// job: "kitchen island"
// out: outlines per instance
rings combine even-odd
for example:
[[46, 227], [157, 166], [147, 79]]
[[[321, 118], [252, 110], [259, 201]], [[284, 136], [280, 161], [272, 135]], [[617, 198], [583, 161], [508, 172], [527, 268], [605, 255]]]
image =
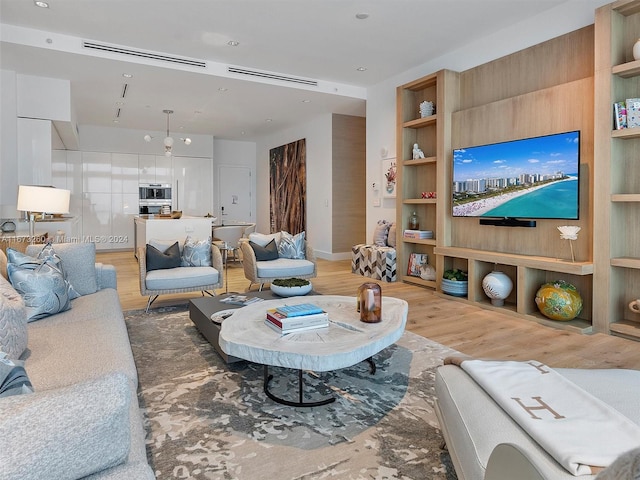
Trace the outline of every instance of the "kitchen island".
[[139, 247], [144, 247], [150, 239], [157, 240], [176, 240], [182, 245], [189, 234], [195, 240], [202, 240], [211, 236], [212, 230], [212, 218], [184, 216], [178, 219], [156, 215], [139, 215], [134, 217], [135, 255]]

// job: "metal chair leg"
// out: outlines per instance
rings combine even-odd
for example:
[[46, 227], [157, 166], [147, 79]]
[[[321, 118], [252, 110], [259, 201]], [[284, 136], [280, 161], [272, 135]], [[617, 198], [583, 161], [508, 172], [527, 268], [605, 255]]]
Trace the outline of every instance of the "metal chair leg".
[[153, 296], [149, 296], [148, 302], [146, 308], [145, 313], [148, 313], [150, 307], [153, 302], [157, 299], [159, 295], [155, 295]]

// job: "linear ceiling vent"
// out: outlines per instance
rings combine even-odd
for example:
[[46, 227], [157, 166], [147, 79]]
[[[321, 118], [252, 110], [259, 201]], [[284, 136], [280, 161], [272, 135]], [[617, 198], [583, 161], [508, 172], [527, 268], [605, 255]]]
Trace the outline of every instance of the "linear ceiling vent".
[[129, 48], [125, 48], [112, 45], [86, 41], [83, 41], [83, 47], [85, 48], [107, 52], [131, 56], [140, 58], [144, 58], [177, 64], [193, 66], [193, 67], [206, 68], [206, 62], [203, 61], [157, 53], [141, 50], [136, 50]]
[[318, 87], [318, 81], [294, 77], [265, 72], [234, 67], [228, 67], [228, 71], [231, 73], [256, 77], [287, 82], [308, 85]]

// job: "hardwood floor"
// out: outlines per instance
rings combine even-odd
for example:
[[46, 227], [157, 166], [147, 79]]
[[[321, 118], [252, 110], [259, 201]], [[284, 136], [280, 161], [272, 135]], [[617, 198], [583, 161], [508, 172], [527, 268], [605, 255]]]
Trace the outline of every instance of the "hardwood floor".
[[[431, 339], [466, 354], [477, 357], [522, 360], [534, 359], [555, 367], [592, 368], [623, 368], [640, 369], [640, 343], [622, 338], [602, 334], [584, 335], [548, 327], [506, 314], [482, 309], [457, 301], [439, 297], [430, 290], [399, 282], [379, 282], [382, 286], [383, 295], [401, 298], [409, 303], [407, 330]], [[146, 307], [147, 298], [140, 295], [137, 262], [132, 252], [99, 252], [96, 261], [114, 265], [117, 271], [119, 294], [123, 310], [141, 309]], [[320, 293], [353, 296], [361, 284], [369, 279], [350, 273], [350, 261], [328, 261], [319, 259], [318, 264], [318, 277], [313, 280], [314, 289]], [[241, 265], [229, 265], [228, 291], [245, 291], [248, 286]], [[154, 303], [154, 307], [182, 303], [197, 294], [188, 294], [160, 296]]]

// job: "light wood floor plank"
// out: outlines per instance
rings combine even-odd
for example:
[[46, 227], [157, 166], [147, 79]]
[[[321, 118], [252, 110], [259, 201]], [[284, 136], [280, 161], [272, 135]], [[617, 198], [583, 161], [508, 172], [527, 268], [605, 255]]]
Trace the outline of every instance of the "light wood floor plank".
[[[602, 334], [584, 335], [548, 327], [504, 313], [481, 309], [466, 303], [437, 296], [427, 289], [400, 282], [389, 283], [379, 282], [382, 287], [383, 295], [403, 298], [409, 303], [408, 330], [475, 357], [526, 360], [534, 359], [556, 367], [593, 368], [623, 368], [640, 369], [640, 343], [622, 338]], [[131, 252], [99, 252], [96, 261], [115, 265], [118, 278], [118, 290], [123, 310], [145, 309], [147, 298], [140, 295], [136, 260]], [[350, 261], [334, 261], [318, 260], [318, 278], [313, 280], [314, 289], [320, 293], [354, 296], [359, 286], [369, 279], [350, 273]], [[240, 265], [230, 265], [229, 270], [229, 290], [244, 292], [248, 285]], [[153, 306], [160, 306], [184, 303], [197, 293], [160, 296]]]

